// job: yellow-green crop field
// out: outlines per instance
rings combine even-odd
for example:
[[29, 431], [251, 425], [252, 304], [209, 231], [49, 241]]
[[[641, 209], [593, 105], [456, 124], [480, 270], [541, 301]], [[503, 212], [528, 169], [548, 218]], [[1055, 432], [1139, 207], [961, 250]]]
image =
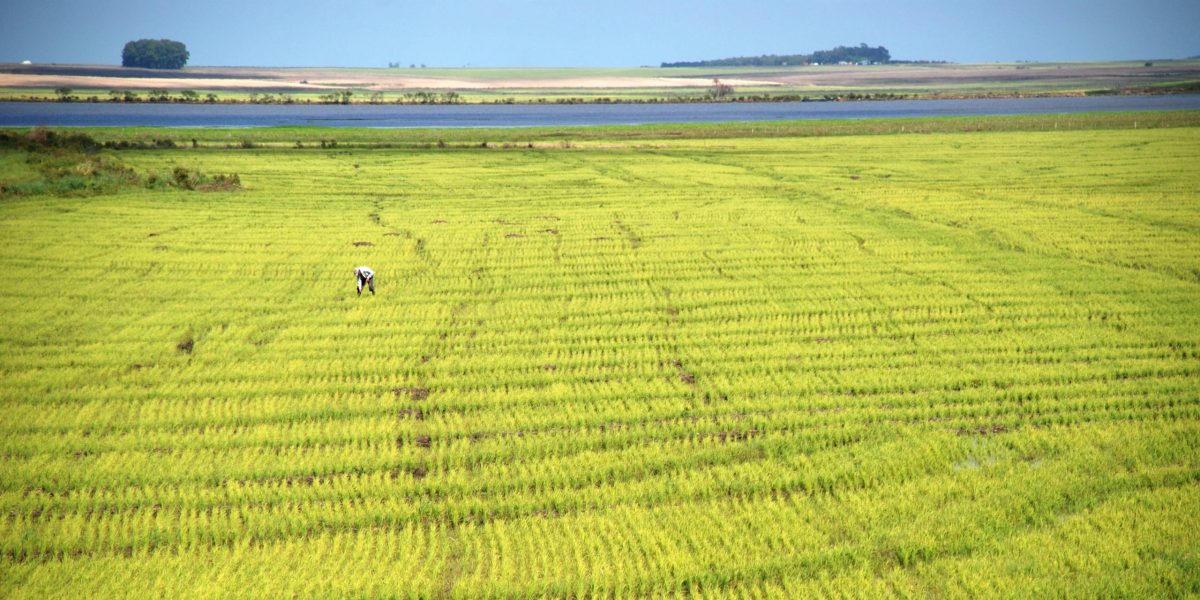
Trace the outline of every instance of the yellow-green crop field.
[[[174, 166], [240, 176], [242, 190], [209, 192], [134, 187], [92, 196], [22, 195], [0, 200], [0, 596], [11, 598], [195, 597], [199, 598], [884, 597], [1180, 597], [1200, 591], [1200, 127], [1158, 129], [611, 141], [528, 148], [219, 148], [107, 151], [141, 172], [170, 172]], [[377, 295], [356, 296], [353, 269], [365, 263], [377, 271]], [[0, 167], [19, 165], [23, 154], [0, 152]]]

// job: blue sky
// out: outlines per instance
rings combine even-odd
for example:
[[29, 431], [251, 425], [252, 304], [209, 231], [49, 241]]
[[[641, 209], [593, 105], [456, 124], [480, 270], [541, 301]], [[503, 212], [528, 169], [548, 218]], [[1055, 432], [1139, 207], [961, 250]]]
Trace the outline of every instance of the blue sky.
[[1062, 61], [1181, 58], [1200, 54], [1200, 0], [948, 0], [839, 2], [831, 0], [611, 0], [590, 3], [561, 0], [452, 1], [348, 0], [189, 0], [0, 0], [0, 62], [119, 64], [123, 43], [138, 38], [169, 38], [184, 42], [191, 53], [190, 66], [383, 66], [392, 61], [440, 66], [634, 66], [745, 55], [803, 53], [835, 46], [863, 43], [887, 46], [894, 58], [984, 62], [1025, 60]]

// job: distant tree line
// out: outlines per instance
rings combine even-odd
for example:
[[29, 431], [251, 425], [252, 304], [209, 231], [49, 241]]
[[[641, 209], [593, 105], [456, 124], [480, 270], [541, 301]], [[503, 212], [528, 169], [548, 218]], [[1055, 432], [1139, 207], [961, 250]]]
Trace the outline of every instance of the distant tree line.
[[122, 67], [137, 67], [155, 69], [180, 69], [188, 62], [189, 54], [184, 43], [166, 39], [153, 40], [149, 38], [128, 42], [124, 47], [122, 54]]
[[720, 67], [743, 66], [790, 66], [816, 64], [860, 63], [883, 64], [891, 62], [890, 52], [884, 46], [870, 47], [864, 43], [857, 46], [841, 46], [828, 50], [821, 50], [808, 54], [780, 55], [766, 55], [751, 57], [738, 57], [710, 60], [675, 62], [665, 62], [660, 65], [665, 68], [676, 67]]

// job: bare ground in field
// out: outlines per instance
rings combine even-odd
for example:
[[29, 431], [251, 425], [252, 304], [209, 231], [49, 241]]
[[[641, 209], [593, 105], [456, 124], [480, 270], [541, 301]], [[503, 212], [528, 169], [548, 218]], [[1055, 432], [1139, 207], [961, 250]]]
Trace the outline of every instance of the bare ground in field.
[[1163, 83], [1200, 80], [1200, 61], [1168, 61], [1146, 66], [1142, 63], [1098, 63], [953, 65], [817, 66], [770, 69], [644, 69], [644, 77], [635, 69], [513, 69], [385, 69], [214, 67], [193, 67], [172, 72], [98, 65], [0, 65], [0, 87], [25, 88], [215, 90], [277, 92], [324, 91], [346, 89], [385, 91], [426, 90], [478, 91], [516, 89], [547, 90], [705, 88], [715, 76], [733, 87], [830, 88], [873, 90], [907, 89], [950, 90], [964, 86], [992, 86], [1001, 90], [1010, 88], [1099, 89], [1145, 86]]

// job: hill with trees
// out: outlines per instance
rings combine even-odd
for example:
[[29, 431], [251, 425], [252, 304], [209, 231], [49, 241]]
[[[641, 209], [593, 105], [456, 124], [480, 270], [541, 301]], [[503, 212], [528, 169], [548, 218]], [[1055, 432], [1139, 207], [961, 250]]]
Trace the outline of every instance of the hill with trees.
[[672, 62], [661, 63], [661, 67], [719, 67], [742, 66], [790, 66], [816, 64], [860, 63], [883, 64], [891, 62], [890, 52], [884, 46], [870, 47], [864, 43], [857, 46], [840, 46], [827, 50], [819, 50], [809, 54], [779, 55], [765, 55], [750, 57], [735, 57], [711, 60]]
[[165, 39], [154, 40], [150, 39], [143, 39], [129, 42], [124, 46], [122, 54], [122, 67], [138, 67], [156, 69], [182, 69], [190, 56], [185, 45], [181, 42]]

